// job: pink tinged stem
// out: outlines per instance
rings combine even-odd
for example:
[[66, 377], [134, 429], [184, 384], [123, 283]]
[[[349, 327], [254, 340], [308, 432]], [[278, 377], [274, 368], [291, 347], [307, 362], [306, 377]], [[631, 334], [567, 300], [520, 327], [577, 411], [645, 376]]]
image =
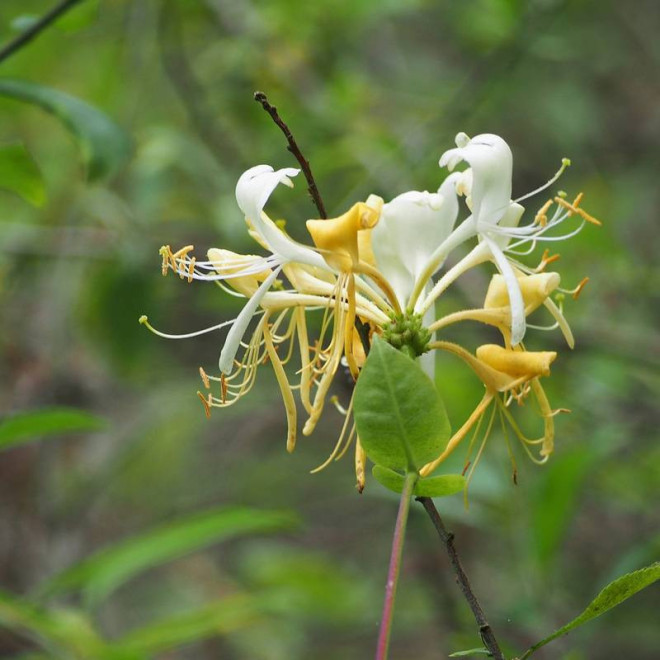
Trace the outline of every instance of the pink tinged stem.
[[414, 472], [407, 472], [400, 502], [393, 538], [391, 555], [386, 586], [383, 613], [381, 621], [376, 656], [376, 660], [387, 660], [394, 607], [396, 590], [400, 570], [407, 520], [413, 491], [419, 475]]

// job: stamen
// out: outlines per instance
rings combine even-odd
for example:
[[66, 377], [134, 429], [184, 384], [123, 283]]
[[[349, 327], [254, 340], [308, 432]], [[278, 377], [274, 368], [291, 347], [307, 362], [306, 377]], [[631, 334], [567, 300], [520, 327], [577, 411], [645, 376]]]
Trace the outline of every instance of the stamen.
[[209, 379], [206, 373], [202, 367], [200, 366], [199, 370], [200, 376], [206, 389], [210, 389], [210, 384]]
[[224, 373], [221, 373], [220, 381], [221, 383], [221, 391], [223, 405], [225, 402], [226, 404], [228, 386], [227, 388], [227, 381]]
[[563, 158], [561, 167], [550, 180], [541, 186], [527, 194], [513, 201], [516, 203], [520, 203], [520, 202], [541, 192], [551, 186], [554, 182], [558, 180], [566, 169], [571, 165], [571, 161], [567, 158]]
[[211, 413], [211, 408], [212, 398], [210, 394], [208, 395], [208, 399], [199, 391], [196, 392], [201, 401], [204, 407], [206, 417], [210, 419]]
[[546, 213], [553, 204], [553, 199], [548, 199], [544, 204], [539, 210], [535, 216], [534, 220], [534, 224], [538, 224], [543, 227], [547, 226], [548, 221]]
[[194, 267], [195, 269], [195, 264], [196, 260], [193, 256], [188, 264], [188, 275], [187, 279], [188, 283], [192, 283], [195, 272]]
[[580, 294], [584, 287], [589, 281], [589, 277], [585, 277], [577, 286], [572, 293], [573, 300], [577, 300]]
[[168, 274], [169, 267], [171, 262], [171, 249], [169, 245], [164, 245], [159, 249], [159, 253], [162, 258], [162, 275], [165, 276]]
[[146, 315], [142, 315], [139, 319], [139, 323], [145, 326], [153, 333], [161, 337], [168, 339], [182, 339], [196, 337], [225, 327], [234, 323], [235, 319], [230, 320], [202, 330], [190, 333], [177, 335], [164, 333], [157, 330], [148, 322], [148, 318]]
[[557, 253], [553, 255], [550, 255], [550, 251], [547, 247], [543, 253], [539, 264], [533, 272], [538, 273], [543, 272], [548, 265], [557, 261], [561, 258], [561, 254]]
[[[573, 214], [577, 214], [584, 220], [588, 222], [597, 226], [602, 226], [602, 222], [584, 211], [584, 210], [568, 202], [560, 197], [555, 197], [555, 200], [557, 203], [570, 211], [569, 215]], [[577, 197], [581, 200], [580, 196]]]

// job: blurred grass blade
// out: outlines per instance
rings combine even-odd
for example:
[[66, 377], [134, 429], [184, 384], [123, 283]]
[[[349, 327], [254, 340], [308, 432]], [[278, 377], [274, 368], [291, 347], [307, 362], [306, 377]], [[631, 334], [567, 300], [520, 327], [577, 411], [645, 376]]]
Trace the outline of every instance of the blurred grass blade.
[[649, 566], [627, 574], [617, 579], [604, 588], [581, 614], [570, 622], [547, 637], [531, 647], [519, 659], [524, 660], [537, 650], [546, 644], [606, 612], [632, 596], [639, 591], [660, 579], [660, 561]]
[[297, 518], [289, 512], [259, 510], [243, 508], [223, 508], [190, 515], [100, 551], [49, 580], [39, 591], [45, 595], [73, 590], [81, 589], [89, 605], [95, 606], [123, 583], [143, 571], [221, 541], [248, 534], [256, 534], [290, 529], [297, 525]]
[[462, 657], [470, 657], [482, 655], [488, 656], [491, 654], [486, 648], [481, 647], [452, 653], [448, 656], [449, 658]]
[[0, 450], [9, 448], [35, 440], [42, 436], [53, 434], [99, 430], [105, 426], [105, 420], [85, 411], [71, 408], [48, 408], [15, 414], [0, 421]]
[[117, 642], [117, 648], [123, 652], [149, 656], [153, 654], [168, 651], [184, 644], [226, 634], [251, 624], [259, 614], [254, 597], [243, 594], [235, 594], [221, 600], [210, 603], [196, 610], [167, 618], [129, 633]]
[[108, 177], [117, 172], [129, 157], [131, 152], [131, 144], [126, 132], [105, 114], [84, 101], [58, 90], [26, 81], [6, 78], [0, 80], [0, 95], [33, 104], [57, 117], [72, 133], [78, 140], [86, 166], [88, 179], [94, 181]]
[[67, 609], [58, 609], [48, 610], [40, 608], [25, 600], [0, 591], [0, 626], [37, 642], [49, 654], [28, 656], [36, 658], [63, 658], [73, 660], [77, 658], [94, 658], [98, 660], [138, 660], [140, 656], [129, 651], [115, 652], [108, 652], [104, 641], [98, 636], [90, 622], [82, 613]]
[[42, 207], [46, 200], [46, 190], [41, 172], [30, 154], [23, 144], [19, 143], [0, 145], [0, 188], [16, 194], [29, 203], [37, 207]]

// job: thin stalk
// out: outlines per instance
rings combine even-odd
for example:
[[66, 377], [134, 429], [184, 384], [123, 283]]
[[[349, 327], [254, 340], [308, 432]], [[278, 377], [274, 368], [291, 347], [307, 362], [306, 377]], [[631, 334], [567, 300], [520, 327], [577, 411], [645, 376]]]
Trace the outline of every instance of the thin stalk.
[[423, 505], [447, 551], [457, 581], [479, 627], [479, 632], [483, 643], [492, 658], [496, 660], [505, 660], [503, 656], [492, 629], [486, 620], [484, 612], [476, 596], [473, 591], [468, 578], [461, 563], [453, 541], [454, 535], [447, 530], [431, 498], [427, 497], [418, 497], [417, 500]]
[[54, 7], [13, 40], [0, 49], [0, 62], [5, 60], [25, 46], [62, 15], [77, 4], [84, 0], [64, 0]]
[[275, 106], [271, 105], [265, 93], [258, 91], [254, 95], [254, 100], [261, 104], [263, 108], [271, 117], [274, 122], [280, 129], [286, 138], [288, 144], [287, 148], [290, 153], [292, 153], [300, 165], [308, 185], [308, 191], [319, 213], [321, 219], [327, 218], [327, 214], [310, 167], [309, 161], [305, 158], [287, 124], [281, 119]]
[[409, 510], [414, 487], [419, 475], [414, 472], [408, 472], [406, 476], [399, 506], [393, 538], [391, 555], [386, 586], [383, 613], [381, 621], [376, 656], [376, 660], [387, 660], [389, 645], [397, 584], [400, 571], [405, 533]]

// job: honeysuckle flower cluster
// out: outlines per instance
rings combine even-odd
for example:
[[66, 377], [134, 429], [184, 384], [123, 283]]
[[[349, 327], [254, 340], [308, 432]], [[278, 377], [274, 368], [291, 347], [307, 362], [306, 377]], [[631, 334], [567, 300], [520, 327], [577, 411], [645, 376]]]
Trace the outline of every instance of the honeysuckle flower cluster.
[[[540, 245], [574, 237], [587, 223], [601, 224], [581, 208], [582, 194], [570, 202], [562, 192], [544, 201], [529, 222], [522, 222], [524, 208], [520, 202], [551, 187], [569, 163], [566, 159], [552, 180], [524, 197], [512, 201], [512, 153], [506, 142], [496, 135], [484, 134], [471, 138], [459, 132], [455, 147], [445, 152], [438, 163], [449, 172], [436, 192], [407, 191], [387, 202], [373, 194], [336, 218], [306, 220], [311, 244], [297, 242], [263, 210], [278, 185], [290, 186], [300, 170], [259, 165], [243, 173], [236, 186], [236, 199], [246, 221], [249, 234], [261, 248], [261, 254], [238, 254], [226, 249], [210, 248], [206, 260], [197, 260], [190, 245], [174, 251], [168, 245], [161, 248], [163, 275], [171, 270], [189, 282], [196, 280], [215, 283], [230, 294], [247, 299], [237, 318], [188, 335], [173, 336], [155, 330], [144, 316], [140, 320], [155, 333], [166, 338], [183, 338], [228, 328], [216, 375], [199, 368], [205, 392], [197, 392], [208, 416], [212, 408], [229, 406], [252, 389], [259, 366], [270, 363], [280, 387], [288, 421], [287, 451], [294, 451], [299, 420], [295, 392], [304, 411], [303, 436], [312, 434], [328, 401], [346, 417], [340, 437], [323, 468], [355, 444], [355, 465], [359, 491], [363, 489], [366, 457], [354, 430], [350, 400], [343, 406], [329, 394], [333, 380], [343, 363], [357, 380], [375, 333], [422, 363], [428, 374], [433, 374], [436, 349], [458, 356], [481, 380], [486, 391], [472, 413], [450, 439], [443, 453], [421, 470], [422, 477], [434, 471], [472, 431], [470, 450], [478, 445], [475, 467], [498, 414], [535, 462], [545, 462], [553, 450], [555, 414], [541, 384], [557, 354], [553, 351], [526, 351], [523, 341], [528, 328], [561, 329], [569, 348], [575, 343], [561, 307], [552, 296], [578, 295], [586, 279], [570, 292], [560, 287], [560, 274], [546, 270], [558, 257], [547, 249], [532, 267], [520, 261]], [[434, 304], [463, 273], [489, 263], [494, 271], [481, 308], [458, 310], [437, 319]], [[479, 346], [475, 352], [441, 338], [446, 327], [471, 320], [497, 327], [503, 343]], [[542, 435], [532, 439], [522, 432], [513, 415], [513, 402], [521, 403], [533, 398], [542, 421]], [[545, 327], [528, 325], [526, 317], [543, 307], [555, 323]], [[459, 247], [468, 245], [467, 253], [446, 269], [445, 260]], [[320, 323], [310, 323], [311, 316], [320, 315]]]

